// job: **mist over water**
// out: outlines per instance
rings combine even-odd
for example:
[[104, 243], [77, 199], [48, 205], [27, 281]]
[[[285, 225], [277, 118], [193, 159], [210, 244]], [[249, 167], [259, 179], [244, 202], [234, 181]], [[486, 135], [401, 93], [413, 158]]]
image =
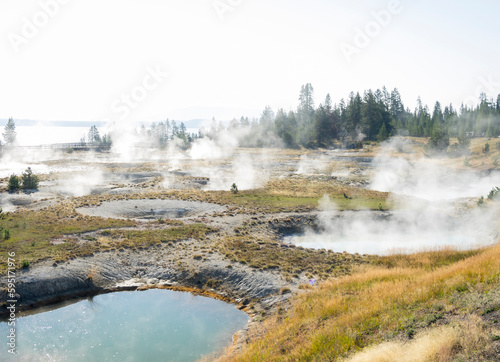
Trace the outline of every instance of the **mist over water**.
[[300, 246], [317, 249], [323, 248], [341, 252], [384, 255], [389, 253], [398, 252], [409, 253], [413, 252], [435, 250], [452, 246], [460, 250], [464, 250], [493, 243], [497, 236], [496, 223], [498, 212], [491, 210], [476, 209], [472, 210], [456, 210], [452, 205], [423, 203], [408, 204], [392, 212], [364, 211], [338, 211], [336, 205], [326, 196], [320, 200], [320, 211], [317, 222], [320, 232], [307, 229], [302, 236], [293, 236], [285, 240]]
[[[371, 211], [338, 211], [336, 206], [326, 195], [321, 199], [317, 221], [319, 231], [305, 230], [304, 234], [285, 238], [285, 240], [304, 247], [329, 249], [339, 252], [346, 251], [351, 253], [386, 254], [394, 252], [413, 252], [451, 247], [463, 250], [487, 245], [495, 242], [498, 236], [497, 223], [499, 214], [496, 207], [477, 208], [473, 198], [487, 195], [493, 187], [500, 185], [500, 173], [495, 170], [481, 173], [470, 170], [463, 171], [444, 166], [440, 160], [418, 157], [410, 152], [394, 157], [394, 151], [404, 149], [406, 145], [402, 139], [394, 139], [382, 145], [382, 149], [371, 163], [372, 176], [369, 188], [373, 190], [391, 192], [393, 196], [389, 201], [394, 203], [394, 210], [389, 212]], [[313, 167], [308, 159], [308, 169], [321, 166], [324, 162], [320, 159]]]
[[494, 186], [500, 185], [500, 172], [495, 170], [481, 174], [476, 171], [459, 171], [444, 167], [431, 159], [412, 159], [398, 158], [392, 159], [379, 155], [373, 162], [375, 174], [370, 187], [372, 190], [391, 192], [395, 194], [415, 197], [431, 201], [442, 200], [451, 200], [464, 197], [476, 197], [487, 195]]

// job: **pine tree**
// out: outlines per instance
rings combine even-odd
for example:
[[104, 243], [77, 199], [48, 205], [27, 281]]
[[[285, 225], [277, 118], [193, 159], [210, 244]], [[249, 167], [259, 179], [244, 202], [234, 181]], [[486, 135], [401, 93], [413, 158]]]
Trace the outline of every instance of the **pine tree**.
[[174, 120], [171, 122], [172, 134], [172, 138], [173, 140], [176, 136], [177, 138], [178, 132], [179, 134], [179, 129], [175, 121]]
[[428, 145], [430, 146], [432, 150], [437, 151], [442, 151], [446, 150], [450, 143], [448, 134], [447, 134], [442, 125], [436, 123], [433, 128], [431, 137], [430, 137]]
[[39, 179], [37, 175], [33, 174], [33, 173], [30, 167], [28, 167], [24, 173], [22, 175], [22, 188], [25, 189], [37, 189], [38, 187]]
[[315, 140], [317, 147], [326, 147], [330, 144], [331, 140], [331, 124], [330, 119], [326, 110], [321, 104], [314, 114], [314, 124]]
[[307, 83], [306, 85], [302, 85], [299, 97], [299, 112], [304, 116], [308, 115], [307, 116], [311, 117], [313, 112], [314, 112], [314, 90], [311, 84]]
[[17, 134], [15, 130], [16, 129], [14, 119], [10, 117], [4, 129], [3, 137], [6, 146], [12, 145], [16, 142]]
[[15, 191], [19, 189], [20, 187], [20, 182], [19, 177], [14, 174], [12, 174], [9, 178], [8, 183], [8, 187], [9, 191]]
[[99, 131], [95, 125], [92, 125], [90, 129], [88, 135], [88, 142], [92, 144], [100, 143], [101, 141]]
[[359, 141], [359, 136], [362, 130], [362, 126], [361, 122], [362, 118], [362, 109], [363, 103], [360, 94], [351, 92], [349, 99], [349, 102], [346, 108], [346, 113], [344, 125], [344, 143], [351, 146], [355, 143]]
[[377, 136], [377, 140], [380, 142], [384, 141], [389, 138], [389, 133], [386, 127], [385, 123], [383, 123]]
[[260, 123], [261, 127], [264, 132], [268, 132], [272, 127], [275, 117], [274, 112], [270, 106], [266, 106], [260, 118]]
[[377, 102], [375, 97], [371, 90], [370, 90], [365, 93], [364, 100], [362, 107], [362, 112], [361, 127], [363, 133], [370, 139], [374, 139], [376, 138], [381, 127], [382, 121], [382, 116], [380, 112], [380, 104], [383, 105], [382, 101]]

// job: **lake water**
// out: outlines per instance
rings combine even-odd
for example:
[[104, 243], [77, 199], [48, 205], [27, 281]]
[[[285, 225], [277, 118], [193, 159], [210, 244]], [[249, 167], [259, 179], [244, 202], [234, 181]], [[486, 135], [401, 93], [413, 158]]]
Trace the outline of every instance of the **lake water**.
[[0, 360], [5, 361], [172, 361], [193, 361], [210, 354], [221, 351], [231, 345], [233, 334], [246, 327], [250, 317], [230, 304], [217, 300], [188, 293], [154, 289], [145, 291], [120, 292], [101, 295], [41, 313], [19, 317], [16, 326], [18, 355], [13, 357], [7, 350], [8, 327], [6, 322], [0, 322], [0, 333], [3, 341], [0, 346]]
[[[48, 126], [16, 126], [17, 141], [20, 146], [31, 146], [44, 144], [65, 143], [74, 143], [79, 142], [81, 138], [86, 138], [88, 134], [90, 127], [70, 127]], [[106, 130], [101, 127], [98, 127], [101, 136]]]
[[[55, 126], [35, 125], [37, 126], [16, 126], [17, 140], [19, 146], [30, 146], [51, 144], [58, 143], [75, 143], [80, 142], [81, 138], [87, 138], [90, 127], [66, 126], [67, 127]], [[112, 130], [108, 127], [97, 127], [101, 136], [110, 132]], [[192, 133], [198, 133], [198, 129], [188, 127], [187, 132]], [[0, 128], [3, 133], [3, 127]], [[138, 132], [140, 129], [138, 126], [137, 128]]]

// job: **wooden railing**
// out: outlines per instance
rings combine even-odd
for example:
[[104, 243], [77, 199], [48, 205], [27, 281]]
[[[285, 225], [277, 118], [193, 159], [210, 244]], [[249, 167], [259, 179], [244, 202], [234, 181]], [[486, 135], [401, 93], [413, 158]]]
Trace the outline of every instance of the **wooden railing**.
[[110, 145], [106, 145], [90, 143], [84, 143], [78, 142], [76, 143], [61, 143], [41, 145], [31, 146], [17, 146], [15, 147], [26, 149], [36, 149], [65, 150], [69, 149], [78, 150], [108, 150], [112, 147]]

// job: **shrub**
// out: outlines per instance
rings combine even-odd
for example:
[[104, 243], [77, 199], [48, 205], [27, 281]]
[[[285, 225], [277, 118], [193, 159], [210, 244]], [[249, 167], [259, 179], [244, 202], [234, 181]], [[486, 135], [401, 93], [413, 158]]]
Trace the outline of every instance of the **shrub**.
[[230, 190], [233, 194], [237, 194], [238, 192], [238, 188], [236, 184], [234, 183], [233, 183]]
[[22, 263], [22, 267], [25, 268], [29, 268], [30, 266], [30, 262], [26, 260], [23, 260]]
[[488, 154], [490, 150], [490, 146], [489, 143], [486, 143], [483, 149], [483, 153]]
[[19, 177], [14, 174], [12, 174], [9, 178], [8, 183], [8, 187], [9, 191], [15, 191], [19, 189], [20, 187], [20, 181]]
[[4, 239], [7, 240], [10, 238], [10, 231], [9, 229], [5, 229], [4, 234]]
[[287, 287], [284, 287], [279, 290], [279, 294], [282, 295], [286, 294], [291, 293], [291, 289]]
[[39, 179], [37, 175], [33, 174], [33, 173], [30, 167], [28, 167], [24, 173], [22, 175], [22, 188], [25, 189], [37, 189], [38, 187]]

